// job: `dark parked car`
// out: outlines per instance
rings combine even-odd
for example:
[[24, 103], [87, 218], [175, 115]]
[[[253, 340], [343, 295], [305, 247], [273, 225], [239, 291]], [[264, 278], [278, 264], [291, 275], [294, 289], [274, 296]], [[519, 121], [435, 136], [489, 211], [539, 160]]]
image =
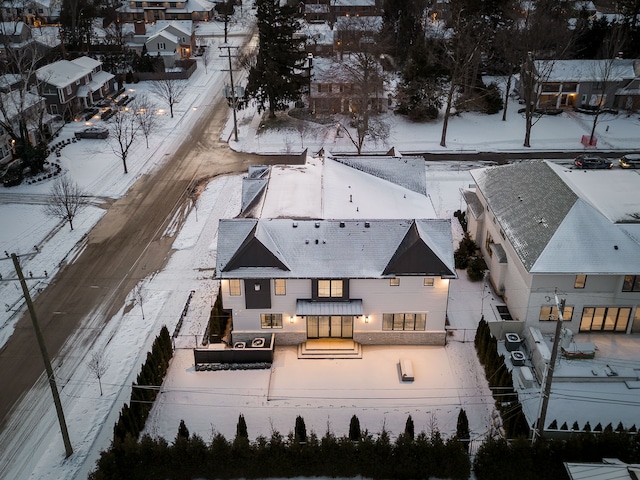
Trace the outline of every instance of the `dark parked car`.
[[108, 129], [104, 128], [96, 127], [90, 127], [74, 133], [76, 138], [99, 139], [104, 139], [108, 137], [109, 133]]
[[640, 168], [640, 154], [629, 154], [625, 155], [619, 159], [619, 163], [620, 167], [625, 168], [633, 168], [635, 169]]
[[574, 165], [579, 168], [586, 169], [610, 169], [613, 165], [612, 161], [603, 158], [595, 155], [584, 154], [580, 155], [574, 159]]

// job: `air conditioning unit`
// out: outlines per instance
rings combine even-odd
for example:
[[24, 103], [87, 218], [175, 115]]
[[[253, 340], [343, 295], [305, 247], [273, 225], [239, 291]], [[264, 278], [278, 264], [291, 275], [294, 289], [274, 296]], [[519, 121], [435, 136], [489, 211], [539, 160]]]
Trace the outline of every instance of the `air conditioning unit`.
[[525, 355], [522, 351], [518, 350], [514, 350], [516, 351], [511, 351], [511, 359], [513, 366], [523, 366], [525, 363], [526, 357]]
[[524, 388], [530, 388], [534, 387], [534, 376], [532, 371], [530, 367], [526, 366], [519, 366], [520, 372], [519, 378], [521, 383]]
[[522, 340], [517, 333], [505, 333], [505, 346], [508, 352], [512, 352], [519, 349], [522, 342]]

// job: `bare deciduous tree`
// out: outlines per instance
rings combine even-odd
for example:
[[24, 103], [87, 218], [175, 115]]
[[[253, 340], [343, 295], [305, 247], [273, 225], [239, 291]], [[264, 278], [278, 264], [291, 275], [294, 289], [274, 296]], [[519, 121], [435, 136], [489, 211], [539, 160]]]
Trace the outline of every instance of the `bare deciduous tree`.
[[107, 141], [111, 149], [118, 158], [122, 161], [124, 169], [124, 174], [128, 173], [127, 160], [130, 149], [137, 137], [141, 128], [137, 118], [133, 109], [126, 107], [122, 109], [117, 109], [109, 121], [109, 126], [110, 134]]
[[185, 80], [170, 78], [166, 78], [158, 80], [152, 81], [150, 85], [150, 90], [161, 98], [165, 102], [167, 103], [170, 109], [170, 115], [172, 119], [174, 115], [173, 109], [174, 105], [180, 101], [187, 88], [188, 84]]
[[340, 122], [339, 127], [347, 136], [357, 150], [358, 154], [362, 153], [364, 142], [368, 138], [375, 143], [383, 142], [388, 138], [390, 129], [388, 123], [379, 116], [384, 98], [384, 75], [377, 56], [372, 49], [363, 44], [360, 51], [344, 55], [336, 72], [342, 77], [339, 81], [344, 84], [344, 100], [348, 102], [351, 116], [349, 122]]
[[73, 230], [73, 220], [77, 214], [87, 203], [87, 199], [86, 195], [78, 185], [77, 183], [64, 176], [55, 181], [50, 194], [50, 201], [45, 207], [45, 214], [49, 216], [56, 217], [69, 222], [71, 230]]
[[149, 136], [156, 131], [160, 127], [159, 117], [156, 111], [156, 104], [145, 94], [140, 94], [136, 99], [132, 105], [132, 108], [135, 113], [135, 117], [137, 121], [141, 131], [145, 137], [146, 143], [146, 147], [149, 148]]
[[146, 293], [141, 284], [137, 284], [133, 291], [134, 302], [138, 304], [140, 306], [142, 315], [142, 318], [144, 321], [145, 317], [143, 307], [143, 303], [146, 297]]
[[97, 379], [99, 383], [100, 393], [102, 397], [103, 393], [101, 382], [101, 379], [107, 371], [108, 367], [108, 363], [103, 356], [103, 352], [97, 352], [92, 355], [91, 359], [88, 364], [88, 367], [90, 371]]

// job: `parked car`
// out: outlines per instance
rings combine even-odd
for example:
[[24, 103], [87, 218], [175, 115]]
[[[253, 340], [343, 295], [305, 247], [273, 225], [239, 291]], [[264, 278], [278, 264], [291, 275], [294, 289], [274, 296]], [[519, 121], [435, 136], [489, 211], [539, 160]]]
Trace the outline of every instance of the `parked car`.
[[8, 165], [2, 176], [2, 184], [7, 187], [18, 185], [22, 182], [23, 178], [24, 168], [24, 163], [22, 159], [17, 159], [8, 164]]
[[620, 167], [625, 168], [633, 168], [635, 169], [640, 168], [640, 154], [629, 154], [625, 155], [619, 159], [619, 163]]
[[99, 139], [104, 139], [108, 137], [109, 133], [108, 128], [94, 127], [90, 127], [74, 133], [76, 138]]
[[612, 161], [603, 158], [596, 155], [582, 154], [584, 155], [580, 155], [574, 159], [574, 165], [579, 168], [586, 169], [610, 169], [613, 165]]

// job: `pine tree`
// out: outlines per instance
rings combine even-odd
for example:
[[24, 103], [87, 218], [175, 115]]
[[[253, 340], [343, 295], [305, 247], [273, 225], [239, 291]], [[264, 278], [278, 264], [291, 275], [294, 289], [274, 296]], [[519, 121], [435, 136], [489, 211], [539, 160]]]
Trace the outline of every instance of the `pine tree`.
[[406, 421], [404, 434], [405, 434], [406, 439], [409, 440], [413, 441], [415, 436], [414, 423], [412, 419], [411, 415], [409, 415]]
[[456, 435], [459, 440], [464, 443], [467, 450], [470, 438], [470, 433], [469, 424], [466, 412], [464, 409], [461, 409], [457, 418]]
[[179, 428], [177, 434], [177, 438], [180, 438], [185, 440], [189, 440], [190, 436], [190, 433], [184, 421], [185, 420], [181, 420], [179, 426]]
[[361, 438], [361, 433], [360, 424], [359, 420], [356, 415], [353, 415], [350, 421], [349, 432], [349, 439], [352, 441], [359, 441]]
[[295, 423], [295, 439], [296, 443], [306, 443], [307, 439], [306, 428], [304, 420], [301, 416], [297, 416]]
[[276, 111], [282, 111], [287, 109], [289, 102], [294, 101], [300, 98], [302, 87], [308, 83], [308, 79], [303, 70], [306, 54], [303, 49], [304, 38], [297, 33], [301, 30], [300, 14], [297, 7], [282, 5], [279, 0], [257, 0], [257, 19], [259, 42], [259, 47], [255, 65], [250, 70], [247, 87], [247, 95], [256, 99], [259, 111], [267, 110], [266, 104], [268, 104], [269, 117], [274, 119]]
[[246, 423], [243, 415], [241, 414], [240, 413], [238, 420], [236, 430], [236, 439], [248, 439], [248, 432]]

